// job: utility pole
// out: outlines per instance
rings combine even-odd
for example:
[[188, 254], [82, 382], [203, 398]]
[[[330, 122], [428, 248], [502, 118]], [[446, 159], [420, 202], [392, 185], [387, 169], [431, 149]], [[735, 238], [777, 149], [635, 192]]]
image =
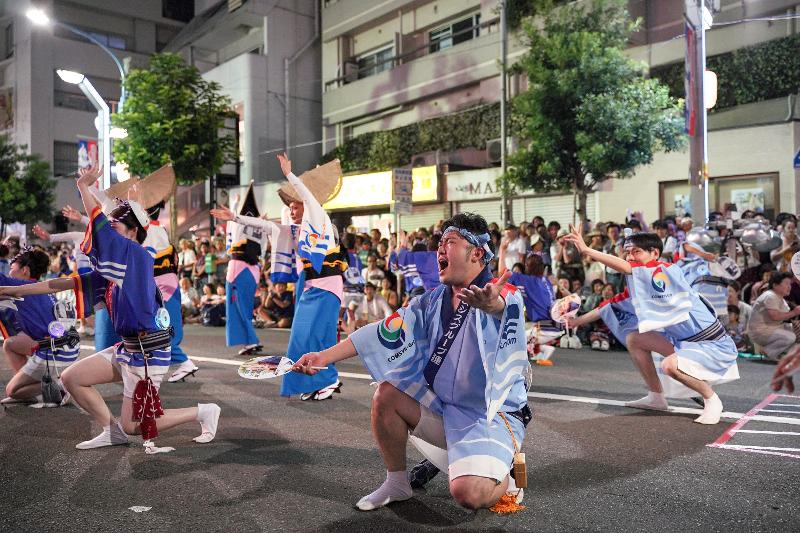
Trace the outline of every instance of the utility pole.
[[686, 129], [689, 136], [690, 159], [689, 172], [691, 214], [698, 222], [702, 213], [702, 224], [708, 221], [709, 213], [708, 162], [707, 137], [707, 111], [705, 103], [704, 82], [706, 67], [706, 53], [705, 32], [711, 25], [711, 14], [705, 6], [705, 0], [685, 0], [686, 38], [687, 49], [685, 82], [686, 94]]
[[[501, 166], [502, 174], [505, 175], [507, 167], [507, 98], [507, 11], [506, 0], [500, 0], [501, 70], [500, 128], [501, 150]], [[510, 224], [512, 218], [511, 199], [508, 194], [508, 187], [502, 187], [501, 208], [502, 219], [504, 227]]]

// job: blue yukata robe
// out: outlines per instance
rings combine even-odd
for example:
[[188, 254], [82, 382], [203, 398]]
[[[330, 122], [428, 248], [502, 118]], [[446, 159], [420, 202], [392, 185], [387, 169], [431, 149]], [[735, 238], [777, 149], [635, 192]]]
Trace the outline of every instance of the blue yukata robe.
[[[506, 304], [501, 320], [470, 307], [463, 324], [452, 344], [431, 387], [426, 380], [424, 372], [441, 337], [446, 333], [454, 312], [452, 305], [452, 288], [441, 285], [435, 289], [413, 299], [408, 305], [384, 320], [361, 328], [350, 337], [366, 367], [375, 380], [389, 383], [438, 415], [442, 417], [447, 446], [450, 479], [466, 475], [477, 475], [502, 481], [508, 474], [515, 452], [511, 435], [499, 413], [518, 411], [527, 403], [527, 390], [524, 376], [529, 369], [524, 332], [523, 303], [520, 294], [513, 285], [507, 285], [503, 293]], [[524, 425], [514, 416], [505, 416], [514, 434], [517, 443], [521, 445], [524, 435]], [[485, 269], [473, 283], [482, 286], [492, 277]]]
[[533, 322], [537, 322], [551, 319], [550, 310], [554, 301], [554, 295], [552, 284], [543, 276], [534, 276], [518, 273], [513, 273], [508, 282], [514, 285], [520, 290], [525, 306], [525, 315], [527, 320]]
[[437, 253], [433, 251], [426, 251], [414, 252], [403, 249], [396, 256], [396, 269], [403, 277], [406, 292], [410, 292], [418, 287], [423, 287], [426, 291], [431, 290], [437, 287], [441, 284], [438, 274], [439, 269], [438, 264]]
[[[56, 320], [54, 309], [56, 302], [54, 295], [28, 295], [22, 300], [13, 302], [17, 310], [4, 309], [0, 316], [0, 334], [6, 339], [21, 332], [38, 341], [50, 336], [47, 328], [50, 323]], [[49, 348], [38, 349], [32, 354], [42, 360], [54, 361], [62, 368], [74, 363], [79, 354], [79, 346], [72, 348], [64, 346], [53, 351]], [[21, 280], [0, 274], [0, 286], [18, 286], [36, 282], [33, 280]]]
[[[96, 306], [105, 306], [108, 310], [114, 330], [120, 336], [136, 336], [142, 333], [153, 333], [160, 330], [156, 324], [155, 317], [160, 307], [156, 293], [157, 288], [153, 274], [154, 259], [140, 244], [117, 233], [99, 207], [92, 211], [81, 249], [89, 258], [94, 270], [90, 273], [74, 277], [78, 316], [86, 316]], [[120, 342], [116, 347], [116, 362], [134, 367], [143, 367], [145, 363], [143, 354], [139, 352], [128, 352]], [[172, 350], [157, 350], [151, 352], [147, 362], [148, 366], [169, 367]]]
[[675, 347], [678, 360], [678, 369], [695, 378], [717, 384], [738, 379], [739, 375], [736, 361], [738, 352], [732, 339], [726, 334], [715, 340], [705, 340], [697, 342], [686, 340], [719, 322], [713, 310], [690, 285], [677, 265], [655, 261], [645, 264], [633, 263], [631, 274], [626, 277], [631, 300], [637, 319], [639, 332], [660, 331]]

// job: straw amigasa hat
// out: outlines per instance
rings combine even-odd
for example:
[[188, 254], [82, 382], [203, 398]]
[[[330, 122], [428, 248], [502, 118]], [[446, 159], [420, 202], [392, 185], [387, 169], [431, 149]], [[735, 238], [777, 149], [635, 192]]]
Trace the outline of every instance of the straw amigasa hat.
[[172, 164], [167, 164], [142, 179], [134, 177], [114, 185], [103, 191], [110, 199], [119, 198], [123, 200], [129, 199], [137, 202], [146, 210], [163, 201], [173, 194], [176, 186], [176, 180]]
[[[303, 173], [299, 178], [304, 185], [308, 188], [320, 205], [324, 204], [338, 193], [341, 187], [342, 177], [342, 173], [340, 163], [338, 159], [334, 160]], [[292, 185], [287, 181], [278, 189], [278, 194], [283, 202], [288, 205], [293, 201], [301, 202], [302, 200], [300, 196]]]

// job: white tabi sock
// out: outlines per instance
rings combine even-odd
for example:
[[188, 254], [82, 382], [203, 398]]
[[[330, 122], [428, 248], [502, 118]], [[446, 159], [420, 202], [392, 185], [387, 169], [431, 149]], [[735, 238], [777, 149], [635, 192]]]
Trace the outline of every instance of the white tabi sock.
[[109, 446], [127, 444], [128, 440], [127, 436], [122, 429], [118, 422], [112, 421], [111, 426], [104, 426], [102, 433], [90, 440], [82, 442], [76, 445], [76, 449], [90, 449]]
[[395, 501], [402, 501], [410, 499], [413, 495], [413, 491], [407, 478], [407, 473], [404, 471], [387, 472], [387, 477], [383, 484], [376, 490], [370, 494], [360, 499], [356, 506], [359, 510], [368, 511], [376, 509]]
[[697, 418], [694, 421], [701, 424], [707, 424], [711, 425], [716, 424], [719, 422], [723, 410], [723, 406], [721, 401], [715, 392], [712, 397], [704, 400], [704, 408], [702, 414]]
[[663, 393], [661, 393], [650, 391], [648, 395], [638, 400], [625, 403], [625, 406], [633, 408], [656, 410], [667, 410], [669, 407], [668, 403]]

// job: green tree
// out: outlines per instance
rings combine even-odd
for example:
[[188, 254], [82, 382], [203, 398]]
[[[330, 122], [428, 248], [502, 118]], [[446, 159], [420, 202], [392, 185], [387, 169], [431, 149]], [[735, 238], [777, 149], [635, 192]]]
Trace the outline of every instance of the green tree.
[[[177, 54], [155, 54], [151, 59], [149, 69], [133, 69], [126, 78], [125, 86], [128, 93], [123, 112], [114, 116], [113, 124], [127, 130], [127, 138], [115, 142], [114, 151], [116, 159], [127, 163], [130, 173], [143, 176], [156, 170], [165, 164], [172, 163], [178, 184], [190, 184], [202, 181], [216, 174], [224, 163], [237, 157], [237, 147], [232, 136], [219, 137], [218, 131], [231, 111], [231, 100], [221, 93], [221, 85], [205, 80], [196, 68], [188, 65]], [[173, 205], [171, 230], [175, 231], [176, 213]]]
[[630, 21], [625, 0], [595, 0], [547, 10], [542, 25], [530, 19], [523, 22], [522, 35], [530, 48], [514, 68], [528, 76], [529, 89], [514, 99], [512, 112], [519, 126], [520, 149], [509, 157], [509, 170], [503, 178], [504, 183], [540, 191], [572, 191], [578, 198], [577, 210], [581, 221], [586, 221], [586, 198], [604, 180], [631, 177], [637, 166], [650, 163], [655, 152], [680, 150], [685, 144], [681, 102], [669, 96], [668, 88], [656, 80], [646, 78], [646, 66], [627, 57], [624, 50], [629, 34], [637, 29], [639, 23]]
[[42, 160], [39, 155], [27, 153], [27, 146], [15, 145], [8, 135], [0, 135], [0, 218], [3, 224], [0, 233], [2, 235], [5, 223], [17, 222], [28, 224], [51, 219], [54, 196], [55, 181], [52, 177], [48, 163]]

